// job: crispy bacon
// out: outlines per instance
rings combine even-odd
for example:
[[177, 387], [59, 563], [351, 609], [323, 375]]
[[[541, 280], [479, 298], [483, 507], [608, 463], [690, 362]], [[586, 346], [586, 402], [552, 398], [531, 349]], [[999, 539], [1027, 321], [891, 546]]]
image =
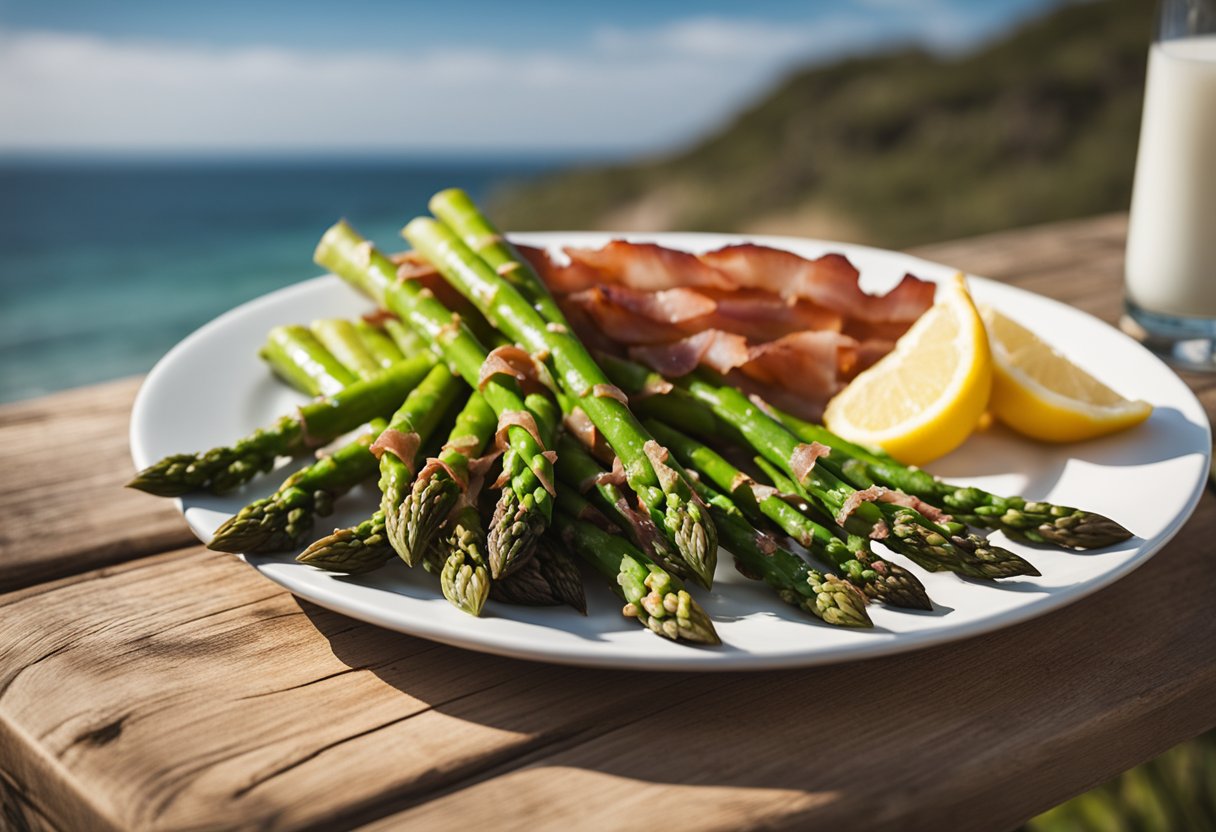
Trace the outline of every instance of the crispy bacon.
[[714, 301], [694, 289], [678, 288], [651, 292], [617, 286], [599, 286], [567, 295], [567, 301], [580, 307], [605, 335], [617, 342], [631, 345], [663, 342], [677, 339], [705, 327], [694, 325], [698, 320], [711, 316], [718, 305]]
[[739, 366], [743, 373], [761, 382], [796, 389], [807, 396], [825, 400], [835, 394], [842, 386], [841, 376], [856, 364], [857, 344], [853, 339], [835, 332], [816, 332], [808, 331], [791, 334], [771, 342], [754, 346], [749, 349], [748, 360]]
[[740, 290], [731, 294], [715, 293], [710, 294], [717, 303], [711, 323], [712, 327], [736, 333], [758, 342], [769, 341], [794, 332], [809, 330], [823, 330], [842, 331], [845, 319], [838, 313], [804, 299], [786, 299], [775, 293], [752, 290]]
[[598, 249], [566, 248], [563, 254], [520, 246], [520, 250], [550, 287], [577, 334], [595, 351], [632, 357], [666, 376], [679, 377], [702, 365], [714, 369], [745, 388], [804, 418], [817, 418], [828, 400], [849, 380], [890, 352], [894, 343], [933, 302], [934, 285], [907, 274], [889, 293], [874, 296], [861, 290], [858, 271], [842, 254], [826, 254], [812, 260], [785, 250], [752, 244], [731, 245], [699, 255], [651, 244], [614, 240]]
[[615, 239], [599, 249], [564, 248], [572, 266], [589, 269], [595, 278], [592, 284], [615, 284], [645, 291], [657, 291], [679, 287], [711, 287], [721, 289], [735, 288], [731, 281], [714, 267], [701, 261], [696, 255], [650, 243], [632, 243]]
[[579, 307], [607, 337], [626, 345], [648, 344], [675, 340], [708, 329], [717, 329], [737, 334], [757, 342], [769, 341], [791, 333], [807, 330], [841, 330], [845, 321], [840, 315], [808, 301], [782, 298], [772, 293], [747, 290], [730, 293], [717, 290], [678, 288], [649, 292], [618, 286], [600, 286], [566, 295], [565, 302]]
[[859, 273], [843, 255], [828, 254], [811, 261], [789, 251], [751, 244], [737, 244], [702, 254], [701, 260], [729, 277], [736, 287], [765, 290], [787, 298], [805, 298], [845, 316], [855, 314], [857, 306], [866, 298], [858, 283]]
[[628, 351], [631, 358], [645, 364], [665, 376], [678, 377], [686, 375], [702, 363], [724, 374], [750, 360], [747, 340], [741, 336], [717, 330], [706, 330], [697, 334], [672, 342], [631, 347]]
[[802, 389], [798, 380], [782, 380], [792, 386], [761, 382], [737, 370], [726, 375], [726, 381], [750, 396], [756, 396], [785, 412], [805, 420], [816, 422], [821, 420], [828, 397], [807, 395]]
[[751, 244], [741, 244], [727, 247], [701, 255], [701, 260], [724, 273], [739, 287], [762, 289], [787, 297], [804, 298], [841, 315], [867, 321], [913, 321], [932, 304], [934, 285], [908, 275], [887, 295], [869, 295], [861, 290], [857, 269], [841, 254], [827, 254], [812, 260], [787, 251]]
[[601, 282], [595, 269], [579, 263], [571, 262], [565, 265], [557, 263], [547, 249], [516, 244], [516, 249], [529, 263], [553, 293], [562, 294], [579, 291], [590, 288]]
[[854, 317], [873, 322], [893, 322], [910, 323], [920, 317], [933, 303], [936, 289], [935, 284], [920, 279], [909, 273], [904, 275], [900, 282], [884, 295], [870, 296], [871, 300], [867, 302], [867, 309], [860, 313], [855, 313]]

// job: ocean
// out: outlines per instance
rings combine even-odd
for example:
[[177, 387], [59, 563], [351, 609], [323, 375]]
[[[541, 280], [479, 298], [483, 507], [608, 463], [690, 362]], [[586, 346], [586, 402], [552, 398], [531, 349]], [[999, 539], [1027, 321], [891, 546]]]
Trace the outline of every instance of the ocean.
[[68, 161], [0, 160], [0, 401], [16, 401], [57, 390], [147, 372], [161, 355], [194, 329], [235, 305], [321, 272], [310, 260], [314, 245], [328, 225], [343, 217], [387, 251], [403, 248], [398, 229], [409, 219], [425, 211], [428, 196], [445, 187], [460, 186], [479, 199], [504, 183], [534, 175], [571, 161], [437, 159], [400, 161]]

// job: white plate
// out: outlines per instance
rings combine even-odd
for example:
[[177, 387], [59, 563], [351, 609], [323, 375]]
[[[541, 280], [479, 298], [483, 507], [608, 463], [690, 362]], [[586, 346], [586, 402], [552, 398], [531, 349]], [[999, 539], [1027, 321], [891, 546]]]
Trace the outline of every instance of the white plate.
[[[470, 649], [544, 661], [620, 668], [730, 670], [805, 666], [891, 654], [971, 636], [1032, 618], [1081, 598], [1137, 568], [1175, 534], [1198, 502], [1210, 460], [1210, 428], [1205, 412], [1191, 391], [1169, 368], [1124, 334], [1071, 307], [997, 282], [971, 278], [973, 295], [1047, 337], [1078, 363], [1127, 397], [1142, 398], [1156, 406], [1152, 417], [1141, 427], [1109, 438], [1062, 447], [1038, 445], [997, 428], [969, 440], [961, 450], [929, 466], [938, 475], [1000, 493], [1043, 498], [1100, 512], [1124, 524], [1136, 537], [1106, 550], [1078, 554], [1006, 544], [1032, 561], [1044, 574], [989, 584], [965, 580], [948, 573], [929, 574], [905, 562], [922, 579], [937, 607], [931, 612], [910, 612], [872, 605], [873, 630], [860, 631], [829, 627], [779, 602], [763, 585], [742, 578], [722, 552], [713, 591], [695, 593], [715, 622], [724, 644], [712, 649], [683, 646], [656, 637], [620, 615], [620, 601], [589, 574], [587, 618], [565, 609], [531, 609], [490, 603], [479, 620], [458, 611], [443, 600], [433, 577], [395, 562], [373, 574], [356, 578], [340, 577], [294, 563], [291, 555], [245, 558], [260, 573], [299, 596], [329, 609], [384, 627]], [[232, 310], [186, 338], [156, 365], [139, 392], [132, 415], [131, 442], [135, 465], [140, 469], [165, 455], [226, 444], [294, 408], [302, 399], [272, 378], [255, 354], [272, 325], [361, 313], [371, 306], [334, 277], [321, 277], [281, 290]], [[908, 270], [931, 281], [949, 277], [954, 269], [896, 253], [852, 245], [790, 238], [748, 238], [813, 257], [831, 250], [846, 254], [861, 271], [866, 289], [886, 289]], [[283, 468], [227, 497], [194, 496], [178, 501], [192, 530], [206, 542], [221, 522], [251, 500], [271, 492], [289, 469]], [[602, 233], [519, 234], [517, 240], [538, 245], [600, 245], [614, 237], [631, 236], [699, 252], [741, 239], [703, 234], [617, 235]], [[375, 495], [362, 488], [342, 501], [335, 516], [318, 520], [319, 531], [360, 521], [375, 507]]]

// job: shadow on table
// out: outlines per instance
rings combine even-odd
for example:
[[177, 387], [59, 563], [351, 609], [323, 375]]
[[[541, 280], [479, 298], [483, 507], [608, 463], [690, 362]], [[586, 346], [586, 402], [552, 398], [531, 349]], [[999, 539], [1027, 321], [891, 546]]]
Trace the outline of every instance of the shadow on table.
[[[492, 729], [483, 739], [485, 753], [469, 754], [469, 731], [461, 732], [464, 749], [455, 759], [434, 759], [431, 772], [406, 787], [353, 810], [341, 822], [359, 825], [520, 769], [578, 769], [611, 774], [644, 787], [649, 782], [681, 787], [728, 786], [757, 805], [790, 799], [818, 821], [831, 816], [845, 821], [859, 811], [860, 800], [878, 824], [965, 792], [991, 794], [993, 818], [1013, 827], [1027, 799], [1003, 795], [998, 786], [1048, 766], [1060, 750], [1061, 721], [1048, 715], [1066, 714], [1076, 707], [1069, 686], [1043, 685], [1053, 668], [1084, 672], [1091, 689], [1107, 697], [1138, 696], [1139, 687], [1150, 683], [1128, 672], [1129, 663], [1143, 668], [1147, 678], [1167, 657], [1135, 635], [1143, 626], [1122, 614], [1141, 600], [1140, 585], [1163, 579], [1200, 546], [1206, 528], [1187, 530], [1182, 539], [1127, 580], [1051, 616], [952, 644], [874, 660], [809, 669], [751, 673], [657, 673], [561, 667], [459, 650], [350, 620], [299, 600], [300, 608], [347, 666], [373, 674], [418, 708], [406, 719], [428, 712]], [[1081, 782], [1073, 777], [1039, 782], [1035, 811], [1069, 797]], [[1105, 621], [1104, 640], [1120, 645], [1117, 660], [1092, 645], [1092, 621]], [[783, 825], [798, 827], [799, 810], [782, 818]], [[913, 760], [884, 749], [919, 750]], [[888, 794], [880, 785], [887, 777], [898, 787]], [[1216, 566], [1205, 567], [1216, 587]]]

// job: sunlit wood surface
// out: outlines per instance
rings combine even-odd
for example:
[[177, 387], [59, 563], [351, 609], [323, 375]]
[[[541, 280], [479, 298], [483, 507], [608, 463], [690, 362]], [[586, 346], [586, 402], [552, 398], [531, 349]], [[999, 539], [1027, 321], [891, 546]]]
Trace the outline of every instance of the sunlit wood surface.
[[[127, 448], [128, 416], [137, 378], [0, 407], [0, 825], [18, 829], [344, 828], [365, 825], [387, 829], [670, 829], [1001, 830], [1017, 823], [1216, 724], [1216, 501], [1210, 493], [1173, 543], [1136, 573], [1073, 606], [997, 633], [893, 658], [801, 671], [712, 675], [597, 671], [550, 666], [465, 652], [357, 623], [292, 597], [237, 560], [199, 547], [170, 503], [120, 488], [132, 470]], [[925, 247], [917, 253], [1060, 299], [1114, 322], [1119, 312], [1125, 217], [1111, 216]], [[1212, 416], [1216, 410], [1216, 377], [1187, 376]]]

